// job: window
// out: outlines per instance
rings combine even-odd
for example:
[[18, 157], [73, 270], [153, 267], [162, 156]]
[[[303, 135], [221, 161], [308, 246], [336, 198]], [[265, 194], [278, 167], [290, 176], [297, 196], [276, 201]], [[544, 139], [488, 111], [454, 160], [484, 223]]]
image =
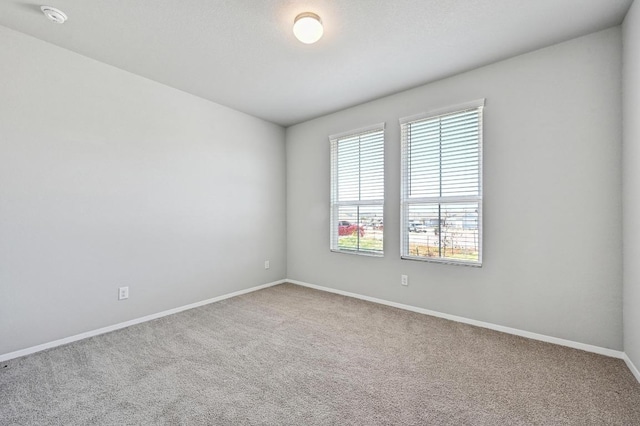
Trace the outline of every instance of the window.
[[371, 127], [338, 135], [330, 136], [331, 154], [331, 224], [330, 247], [332, 251], [383, 256], [383, 234], [384, 220], [383, 215], [384, 193], [384, 123]]
[[402, 167], [401, 210], [401, 257], [405, 259], [423, 260], [480, 266], [482, 262], [482, 118], [484, 99], [427, 114], [401, 119]]

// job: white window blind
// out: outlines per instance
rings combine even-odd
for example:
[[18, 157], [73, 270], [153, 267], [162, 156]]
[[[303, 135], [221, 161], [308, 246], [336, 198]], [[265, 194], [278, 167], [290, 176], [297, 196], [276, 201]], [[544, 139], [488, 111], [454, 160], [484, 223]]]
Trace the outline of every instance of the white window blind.
[[344, 134], [330, 136], [331, 154], [331, 198], [330, 249], [334, 251], [383, 256], [383, 234], [384, 220], [383, 216], [384, 194], [384, 123], [367, 128], [354, 131]]
[[484, 99], [441, 111], [401, 120], [402, 166], [402, 200], [401, 254], [402, 258], [474, 265], [479, 266], [482, 262], [482, 118]]

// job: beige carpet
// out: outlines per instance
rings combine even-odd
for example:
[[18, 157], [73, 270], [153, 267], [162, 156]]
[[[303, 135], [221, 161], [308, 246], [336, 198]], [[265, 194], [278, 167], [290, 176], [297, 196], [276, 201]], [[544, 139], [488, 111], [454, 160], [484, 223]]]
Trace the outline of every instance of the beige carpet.
[[599, 424], [640, 425], [640, 386], [622, 361], [618, 360], [291, 285], [285, 284], [3, 363], [8, 367], [0, 369], [0, 425], [379, 425], [474, 425], [557, 424], [578, 425]]

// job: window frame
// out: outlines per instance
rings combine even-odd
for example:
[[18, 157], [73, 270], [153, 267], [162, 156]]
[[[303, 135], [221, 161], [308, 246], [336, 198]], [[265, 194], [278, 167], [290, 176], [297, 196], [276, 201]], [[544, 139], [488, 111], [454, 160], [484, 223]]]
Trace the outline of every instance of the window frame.
[[[400, 251], [401, 259], [435, 263], [478, 267], [482, 267], [483, 261], [483, 144], [484, 114], [485, 98], [433, 110], [400, 119], [401, 147], [401, 189], [400, 196], [401, 200], [400, 235]], [[478, 183], [479, 187], [478, 195], [468, 196], [449, 196], [429, 197], [409, 198], [409, 184], [408, 139], [405, 131], [407, 125], [413, 123], [472, 110], [478, 110], [479, 117], [478, 144], [478, 166], [479, 170]], [[464, 203], [462, 202], [478, 203], [478, 261], [459, 260], [448, 258], [411, 256], [409, 252], [409, 206], [413, 204], [431, 204]]]
[[[329, 230], [330, 232], [330, 252], [374, 257], [384, 257], [384, 215], [385, 193], [384, 189], [385, 175], [385, 142], [386, 138], [385, 131], [385, 122], [372, 125], [332, 135], [329, 136], [330, 148], [330, 222]], [[383, 175], [383, 194], [382, 199], [349, 201], [339, 201], [338, 181], [338, 144], [340, 140], [362, 136], [370, 133], [381, 132], [383, 149], [382, 157]], [[381, 206], [383, 223], [382, 236], [383, 247], [381, 252], [366, 250], [360, 248], [352, 249], [340, 248], [338, 244], [339, 236], [339, 208], [342, 206], [352, 206], [356, 207], [365, 206]]]

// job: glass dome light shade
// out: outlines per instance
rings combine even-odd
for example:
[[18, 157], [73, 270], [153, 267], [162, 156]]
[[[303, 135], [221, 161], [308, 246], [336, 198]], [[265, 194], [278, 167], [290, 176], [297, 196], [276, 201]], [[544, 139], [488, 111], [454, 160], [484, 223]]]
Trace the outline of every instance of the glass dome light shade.
[[306, 12], [298, 15], [294, 21], [293, 32], [297, 39], [303, 43], [310, 44], [317, 42], [323, 36], [323, 27], [319, 16], [313, 13]]

